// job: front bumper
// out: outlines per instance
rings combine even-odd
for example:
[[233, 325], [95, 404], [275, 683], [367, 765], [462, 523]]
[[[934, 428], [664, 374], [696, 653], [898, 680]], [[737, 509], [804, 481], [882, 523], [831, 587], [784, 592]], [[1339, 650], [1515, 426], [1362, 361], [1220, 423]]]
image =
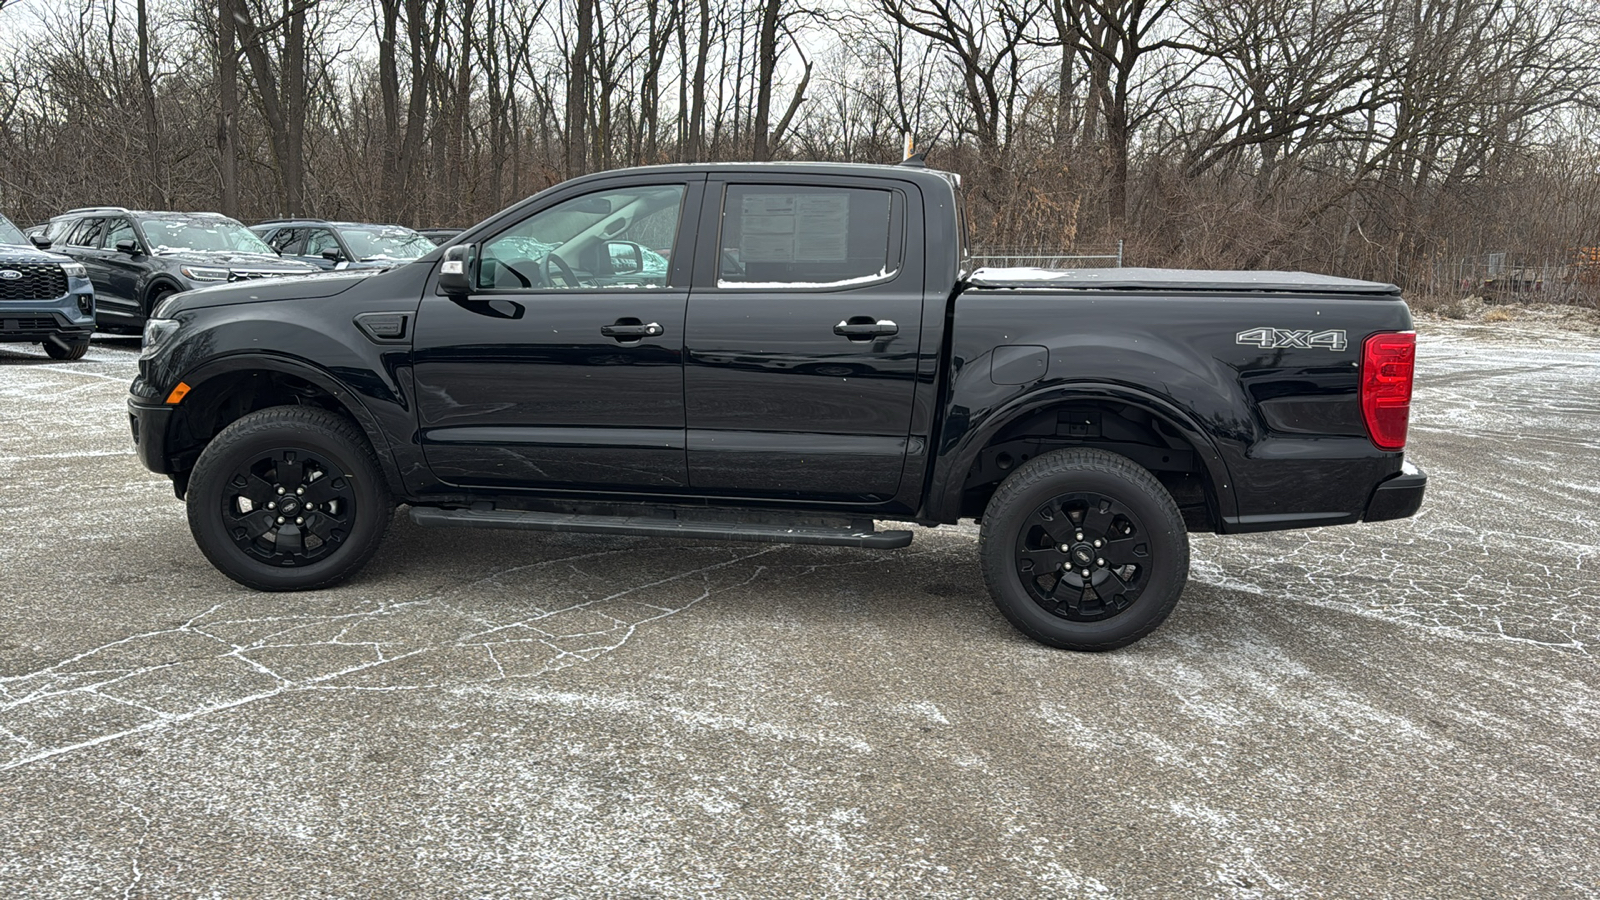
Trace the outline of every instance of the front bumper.
[[18, 342], [37, 343], [52, 337], [85, 338], [91, 336], [94, 330], [93, 314], [82, 315], [74, 299], [69, 295], [70, 302], [41, 305], [4, 304], [0, 309], [0, 342]]
[[166, 452], [168, 428], [173, 411], [172, 407], [161, 404], [153, 404], [138, 397], [131, 397], [128, 402], [130, 425], [137, 454], [147, 469], [158, 474], [173, 474]]
[[1427, 484], [1427, 475], [1409, 461], [1404, 461], [1401, 472], [1386, 479], [1377, 486], [1368, 502], [1363, 520], [1369, 522], [1398, 519], [1412, 516], [1420, 509]]

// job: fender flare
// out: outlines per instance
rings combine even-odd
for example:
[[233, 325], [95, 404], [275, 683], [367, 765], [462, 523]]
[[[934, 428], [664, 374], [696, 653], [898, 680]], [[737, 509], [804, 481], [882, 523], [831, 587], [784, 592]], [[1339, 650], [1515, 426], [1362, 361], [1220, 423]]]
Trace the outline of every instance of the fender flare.
[[940, 521], [954, 521], [960, 507], [963, 481], [984, 447], [1003, 429], [1019, 419], [1046, 407], [1074, 401], [1110, 401], [1142, 409], [1168, 424], [1196, 449], [1211, 485], [1219, 521], [1237, 514], [1237, 504], [1228, 467], [1210, 436], [1187, 414], [1166, 398], [1145, 390], [1112, 383], [1075, 381], [1051, 384], [1013, 398], [988, 412], [979, 427], [964, 434], [953, 448], [941, 449], [929, 493], [930, 518]]
[[297, 377], [328, 393], [346, 411], [362, 430], [372, 447], [391, 489], [395, 496], [403, 496], [403, 482], [390, 443], [375, 417], [356, 393], [328, 371], [297, 358], [262, 352], [237, 352], [209, 359], [183, 373], [180, 380], [194, 389], [219, 376], [238, 372], [265, 371]]

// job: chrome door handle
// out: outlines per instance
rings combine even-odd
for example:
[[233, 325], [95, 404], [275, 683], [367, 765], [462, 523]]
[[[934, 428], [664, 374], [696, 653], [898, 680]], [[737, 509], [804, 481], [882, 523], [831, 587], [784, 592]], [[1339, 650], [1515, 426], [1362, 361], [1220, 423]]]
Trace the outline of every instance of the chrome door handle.
[[833, 331], [836, 335], [843, 336], [853, 340], [898, 334], [897, 324], [891, 320], [881, 319], [874, 321], [867, 317], [853, 317], [849, 320], [843, 320], [834, 326]]

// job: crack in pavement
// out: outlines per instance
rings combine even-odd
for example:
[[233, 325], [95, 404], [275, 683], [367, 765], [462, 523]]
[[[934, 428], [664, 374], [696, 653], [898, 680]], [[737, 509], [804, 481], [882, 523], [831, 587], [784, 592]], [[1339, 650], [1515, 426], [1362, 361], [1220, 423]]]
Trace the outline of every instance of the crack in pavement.
[[[645, 625], [676, 615], [719, 592], [747, 585], [769, 570], [761, 564], [728, 578], [725, 571], [776, 551], [776, 544], [753, 552], [723, 547], [684, 548], [673, 555], [707, 562], [593, 598], [574, 597], [569, 585], [524, 584], [516, 580], [576, 559], [640, 554], [636, 547], [600, 551], [503, 569], [461, 586], [399, 603], [381, 602], [371, 609], [343, 613], [229, 618], [217, 614], [240, 600], [220, 602], [176, 627], [122, 637], [28, 673], [0, 677], [7, 699], [0, 703], [0, 732], [20, 747], [0, 746], [0, 772], [303, 690], [413, 690], [474, 682], [534, 678], [574, 664], [591, 662], [623, 646]], [[67, 741], [39, 737], [62, 717], [107, 725]], [[399, 663], [429, 656], [443, 658], [443, 665], [391, 672]], [[138, 712], [139, 722], [104, 713], [110, 705]], [[557, 600], [532, 607], [526, 598], [542, 594]], [[362, 628], [374, 631], [373, 640], [347, 639]], [[476, 667], [461, 651], [482, 655], [486, 667]], [[297, 632], [310, 632], [300, 640], [283, 640]], [[681, 590], [684, 582], [697, 582], [694, 590]], [[270, 603], [277, 597], [257, 597], [257, 603]]]

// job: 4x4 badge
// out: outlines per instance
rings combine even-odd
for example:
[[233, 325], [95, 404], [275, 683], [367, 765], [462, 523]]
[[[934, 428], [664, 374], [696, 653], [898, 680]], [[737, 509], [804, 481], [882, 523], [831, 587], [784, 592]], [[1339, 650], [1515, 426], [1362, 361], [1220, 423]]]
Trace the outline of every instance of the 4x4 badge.
[[1259, 327], [1237, 333], [1236, 342], [1242, 345], [1250, 345], [1268, 349], [1311, 349], [1324, 348], [1336, 352], [1345, 350], [1348, 345], [1345, 329], [1315, 332], [1308, 330], [1295, 330], [1266, 327]]

